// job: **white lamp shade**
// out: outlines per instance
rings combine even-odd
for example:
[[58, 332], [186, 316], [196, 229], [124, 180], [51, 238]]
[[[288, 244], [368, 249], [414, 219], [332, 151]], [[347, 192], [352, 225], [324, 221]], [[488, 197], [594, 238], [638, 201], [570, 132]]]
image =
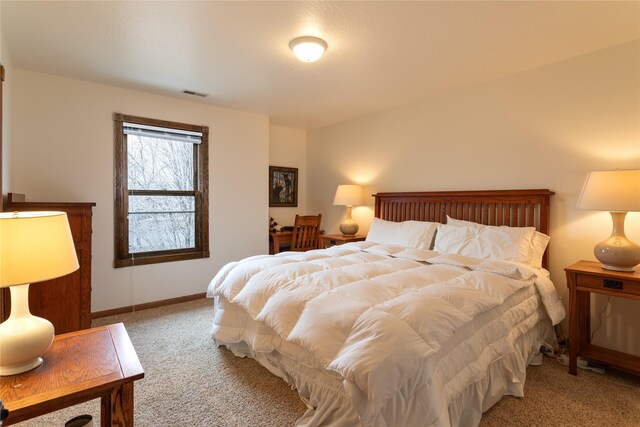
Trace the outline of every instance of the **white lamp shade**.
[[362, 187], [359, 185], [339, 185], [336, 192], [333, 204], [334, 205], [352, 206], [363, 205], [364, 203]]
[[0, 214], [0, 287], [6, 287], [43, 281], [63, 276], [77, 270], [79, 266], [66, 212], [8, 212]]
[[579, 199], [577, 207], [583, 209], [616, 212], [640, 211], [640, 170], [617, 170], [615, 171], [593, 171], [588, 174]]
[[304, 62], [314, 62], [320, 59], [323, 55], [327, 47], [327, 43], [323, 40], [319, 38], [310, 36], [306, 36], [297, 38], [291, 41], [289, 46], [296, 56], [299, 59]]

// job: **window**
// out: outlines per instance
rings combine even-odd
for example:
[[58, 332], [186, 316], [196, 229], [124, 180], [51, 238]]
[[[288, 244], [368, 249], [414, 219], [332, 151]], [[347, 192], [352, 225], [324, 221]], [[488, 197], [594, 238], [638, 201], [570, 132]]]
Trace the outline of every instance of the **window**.
[[114, 117], [115, 137], [115, 231], [114, 235], [115, 257], [114, 267], [121, 267], [209, 257], [208, 240], [208, 127], [191, 125], [123, 115], [116, 113]]

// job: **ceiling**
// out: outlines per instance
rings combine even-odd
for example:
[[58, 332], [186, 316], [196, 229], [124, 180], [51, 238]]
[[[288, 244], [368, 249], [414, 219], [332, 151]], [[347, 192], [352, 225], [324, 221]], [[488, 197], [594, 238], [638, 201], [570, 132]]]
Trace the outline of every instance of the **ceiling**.
[[[640, 38], [640, 2], [457, 2], [371, 2], [197, 1], [108, 1], [0, 1], [1, 32], [15, 67], [268, 115], [272, 124], [305, 129], [315, 128], [415, 102], [614, 45]], [[329, 48], [319, 63], [301, 63], [287, 47], [290, 39], [307, 35], [323, 37]], [[208, 94], [204, 99], [181, 93], [185, 89]]]

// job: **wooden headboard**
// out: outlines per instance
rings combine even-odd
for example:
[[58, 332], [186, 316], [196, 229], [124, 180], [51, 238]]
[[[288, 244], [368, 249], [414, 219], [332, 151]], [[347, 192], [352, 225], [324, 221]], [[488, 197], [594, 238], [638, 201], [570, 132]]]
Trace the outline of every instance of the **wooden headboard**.
[[[448, 191], [426, 192], [388, 192], [375, 194], [375, 216], [388, 221], [404, 221], [408, 220], [427, 221], [446, 223], [446, 216], [454, 218], [490, 225], [520, 227], [534, 227], [542, 233], [549, 234], [550, 198], [555, 192], [545, 189], [521, 190]], [[542, 266], [548, 268], [548, 249], [544, 256]]]

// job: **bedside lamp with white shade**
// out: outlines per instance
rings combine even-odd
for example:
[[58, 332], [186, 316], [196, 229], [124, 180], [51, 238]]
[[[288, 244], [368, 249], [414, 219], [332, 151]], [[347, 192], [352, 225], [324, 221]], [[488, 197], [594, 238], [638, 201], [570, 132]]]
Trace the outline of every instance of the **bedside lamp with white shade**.
[[616, 170], [614, 171], [593, 171], [588, 174], [577, 205], [581, 209], [608, 211], [612, 214], [613, 230], [611, 236], [595, 246], [594, 253], [597, 259], [601, 262], [604, 269], [619, 271], [634, 271], [634, 267], [640, 263], [640, 247], [626, 238], [624, 227], [626, 214], [631, 211], [640, 212], [640, 170]]
[[8, 319], [0, 325], [0, 376], [15, 375], [35, 368], [43, 363], [42, 354], [50, 347], [54, 337], [54, 327], [48, 320], [34, 316], [30, 312], [28, 302], [29, 284], [52, 279], [66, 275], [78, 269], [79, 266], [66, 212], [10, 212], [0, 214], [0, 288], [10, 287], [11, 303], [11, 311]]
[[351, 216], [352, 206], [363, 205], [364, 201], [362, 187], [359, 185], [339, 185], [336, 192], [333, 205], [341, 205], [347, 207], [347, 217], [344, 222], [341, 223], [339, 227], [342, 234], [346, 236], [352, 236], [356, 234], [359, 228], [358, 224], [353, 221]]

